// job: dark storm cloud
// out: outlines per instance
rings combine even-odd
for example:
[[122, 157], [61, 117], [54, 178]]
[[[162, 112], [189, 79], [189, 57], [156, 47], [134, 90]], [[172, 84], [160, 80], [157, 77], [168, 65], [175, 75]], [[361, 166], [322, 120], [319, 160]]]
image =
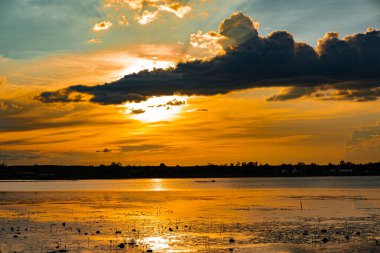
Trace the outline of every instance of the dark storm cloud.
[[[265, 87], [290, 87], [289, 91], [269, 98], [274, 101], [299, 98], [306, 95], [319, 97], [326, 99], [374, 100], [379, 96], [380, 80], [380, 30], [369, 29], [364, 33], [359, 33], [339, 39], [339, 33], [333, 32], [327, 33], [323, 38], [319, 40], [316, 49], [305, 43], [295, 41], [292, 35], [286, 31], [275, 31], [264, 37], [259, 36], [257, 31], [258, 25], [249, 17], [238, 11], [221, 23], [219, 28], [220, 38], [218, 42], [224, 49], [226, 53], [206, 61], [199, 60], [179, 63], [176, 67], [166, 70], [142, 71], [136, 74], [127, 75], [118, 81], [94, 86], [76, 85], [57, 91], [42, 93], [36, 98], [43, 102], [74, 102], [83, 100], [79, 95], [71, 95], [84, 93], [92, 96], [91, 101], [100, 104], [117, 104], [127, 101], [142, 101], [152, 96], [179, 94], [188, 95], [207, 95], [224, 94], [232, 91], [250, 88]], [[327, 90], [334, 90], [338, 92], [328, 94]]]

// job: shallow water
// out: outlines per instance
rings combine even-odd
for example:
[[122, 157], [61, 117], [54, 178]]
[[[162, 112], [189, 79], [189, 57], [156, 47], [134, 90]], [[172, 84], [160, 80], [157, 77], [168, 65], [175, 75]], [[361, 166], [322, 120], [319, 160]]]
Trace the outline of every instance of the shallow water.
[[[46, 181], [0, 181], [0, 252], [51, 252], [65, 249], [71, 252], [146, 252], [149, 248], [155, 252], [380, 252], [380, 248], [376, 244], [376, 240], [380, 239], [380, 177], [330, 177], [326, 178], [243, 178], [209, 179], [149, 179], [125, 180]], [[124, 250], [117, 247], [122, 243], [126, 243]]]

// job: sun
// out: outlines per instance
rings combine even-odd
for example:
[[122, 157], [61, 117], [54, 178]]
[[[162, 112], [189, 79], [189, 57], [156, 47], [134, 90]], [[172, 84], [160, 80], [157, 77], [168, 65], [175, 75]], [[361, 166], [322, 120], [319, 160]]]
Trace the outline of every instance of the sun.
[[145, 101], [139, 103], [133, 102], [127, 102], [119, 107], [123, 108], [122, 113], [129, 115], [130, 118], [143, 122], [148, 123], [164, 121], [169, 121], [177, 118], [184, 109], [188, 106], [186, 97], [182, 96], [172, 95], [174, 96], [168, 96], [152, 97]]

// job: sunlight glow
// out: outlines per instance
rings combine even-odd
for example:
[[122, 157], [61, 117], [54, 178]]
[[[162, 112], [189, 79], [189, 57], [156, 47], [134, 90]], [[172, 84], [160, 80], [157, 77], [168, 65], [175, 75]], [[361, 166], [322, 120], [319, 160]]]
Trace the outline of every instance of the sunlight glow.
[[168, 239], [164, 239], [163, 237], [158, 236], [156, 237], [147, 237], [143, 240], [145, 244], [151, 245], [152, 249], [158, 251], [164, 250], [169, 248]]
[[174, 66], [173, 62], [169, 61], [157, 60], [154, 56], [152, 59], [148, 59], [138, 58], [135, 61], [133, 65], [129, 66], [124, 69], [124, 74], [129, 74], [136, 73], [143, 70], [147, 70], [151, 71], [155, 69], [166, 69]]
[[150, 180], [152, 181], [152, 190], [155, 191], [162, 191], [166, 189], [164, 188], [163, 185], [162, 179], [154, 179]]
[[145, 101], [139, 103], [133, 102], [128, 102], [120, 106], [123, 110], [124, 114], [130, 115], [130, 118], [138, 120], [142, 122], [150, 123], [151, 122], [167, 121], [175, 119], [183, 110], [187, 106], [187, 102], [186, 97], [179, 96], [175, 95], [176, 96], [169, 96], [153, 97]]

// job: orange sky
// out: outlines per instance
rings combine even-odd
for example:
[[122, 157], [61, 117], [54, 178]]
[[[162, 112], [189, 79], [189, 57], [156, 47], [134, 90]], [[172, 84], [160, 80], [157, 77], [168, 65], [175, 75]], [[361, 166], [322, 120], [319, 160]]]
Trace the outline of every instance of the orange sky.
[[[147, 101], [104, 105], [88, 101], [91, 94], [81, 94], [87, 101], [62, 103], [42, 103], [35, 98], [42, 92], [58, 90], [77, 84], [92, 85], [115, 81], [128, 74], [147, 69], [174, 67], [178, 62], [199, 59], [206, 61], [217, 55], [226, 53], [220, 45], [223, 35], [214, 36], [206, 31], [219, 28], [207, 29], [198, 28], [193, 24], [202, 19], [210, 23], [218, 23], [223, 19], [208, 10], [215, 1], [192, 1], [188, 4], [173, 6], [162, 1], [152, 1], [149, 11], [140, 16], [136, 16], [141, 7], [139, 1], [131, 1], [131, 6], [116, 7], [117, 1], [108, 1], [98, 6], [104, 16], [86, 19], [87, 39], [82, 41], [83, 50], [59, 50], [48, 52], [39, 52], [32, 56], [19, 57], [7, 55], [5, 47], [0, 45], [0, 162], [11, 164], [106, 164], [116, 161], [125, 164], [156, 165], [162, 162], [171, 165], [185, 165], [215, 163], [220, 164], [242, 161], [255, 161], [272, 164], [304, 162], [326, 163], [347, 160], [358, 162], [378, 161], [380, 149], [380, 101], [362, 101], [320, 99], [315, 95], [282, 101], [268, 101], [269, 97], [286, 92], [291, 87], [255, 87], [230, 91], [225, 94], [188, 96], [150, 96]], [[175, 30], [177, 21], [179, 26], [185, 23], [194, 28], [186, 37], [161, 38], [160, 30], [171, 21], [167, 29]], [[119, 33], [127, 36], [132, 25], [133, 36], [140, 36], [135, 32], [141, 28], [143, 36], [142, 41], [133, 41], [123, 44], [114, 43]], [[260, 31], [265, 37], [271, 28], [261, 24]], [[230, 13], [236, 10], [237, 6], [229, 6]], [[153, 39], [147, 38], [148, 28]]]

